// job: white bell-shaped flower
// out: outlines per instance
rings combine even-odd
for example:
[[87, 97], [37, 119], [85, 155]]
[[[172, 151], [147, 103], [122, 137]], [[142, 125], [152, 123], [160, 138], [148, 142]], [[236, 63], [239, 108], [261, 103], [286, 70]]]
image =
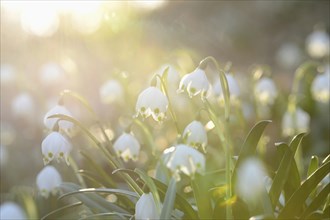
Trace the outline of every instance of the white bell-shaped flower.
[[292, 136], [298, 133], [307, 132], [309, 131], [310, 116], [306, 112], [299, 108], [296, 109], [296, 114], [292, 114], [294, 113], [288, 111], [286, 112], [285, 113], [282, 120], [282, 131], [284, 136]]
[[69, 165], [69, 160], [68, 160], [72, 147], [69, 141], [61, 133], [54, 131], [53, 131], [43, 140], [42, 145], [42, 150], [43, 160], [45, 165], [49, 163], [51, 161], [56, 158], [59, 162], [60, 158], [61, 160], [65, 160], [68, 165]]
[[263, 165], [260, 161], [254, 158], [249, 158], [242, 162], [237, 171], [237, 193], [244, 199], [248, 201], [253, 201], [257, 199], [266, 189], [264, 183], [264, 179], [267, 174]]
[[138, 220], [147, 220], [158, 219], [160, 218], [160, 214], [157, 209], [152, 193], [143, 193], [137, 202], [135, 206], [135, 219]]
[[[53, 129], [55, 124], [58, 120], [58, 118], [48, 118], [49, 116], [57, 114], [61, 114], [72, 117], [72, 115], [70, 111], [65, 107], [62, 105], [56, 105], [56, 106], [47, 112], [45, 116], [43, 121], [45, 126], [49, 129], [51, 130]], [[62, 120], [60, 120], [58, 124], [60, 128], [65, 129], [69, 129], [73, 127], [73, 123], [68, 121]]]
[[16, 78], [16, 74], [13, 67], [11, 65], [7, 64], [1, 64], [0, 69], [0, 83], [3, 84], [9, 84], [14, 82]]
[[317, 58], [321, 58], [329, 55], [330, 47], [330, 41], [329, 36], [325, 31], [321, 30], [317, 30], [313, 32], [307, 37], [306, 42], [307, 51], [311, 57]]
[[295, 68], [301, 63], [302, 59], [303, 58], [301, 49], [299, 48], [297, 44], [289, 42], [285, 42], [287, 43], [283, 43], [276, 52], [276, 57], [275, 57], [278, 64], [282, 67], [289, 69]]
[[[157, 70], [155, 74], [160, 76], [162, 77], [166, 68], [168, 68], [167, 79], [167, 84], [170, 89], [176, 89], [178, 86], [180, 80], [180, 76], [178, 72], [175, 68], [175, 67], [169, 64], [164, 64], [166, 65], [163, 65]], [[157, 87], [160, 88], [160, 82], [158, 78], [157, 79]]]
[[138, 157], [140, 149], [140, 145], [136, 138], [132, 135], [127, 133], [123, 133], [115, 142], [113, 146], [118, 156], [119, 156], [126, 162], [130, 159], [136, 161]]
[[58, 84], [64, 81], [65, 79], [64, 71], [63, 70], [58, 64], [53, 62], [50, 62], [43, 65], [40, 70], [40, 82], [47, 86], [50, 86]]
[[[233, 100], [237, 99], [240, 95], [240, 89], [238, 83], [232, 74], [225, 74], [226, 76], [227, 81], [230, 95], [230, 99]], [[222, 88], [221, 84], [220, 79], [217, 79], [213, 86], [213, 91], [216, 96], [219, 97], [220, 100], [223, 100], [224, 98], [223, 91], [222, 93]]]
[[24, 117], [29, 118], [34, 117], [35, 111], [35, 104], [31, 95], [25, 92], [24, 92], [15, 97], [11, 104], [11, 108], [13, 113], [16, 117]]
[[187, 125], [185, 129], [184, 128], [183, 137], [184, 139], [186, 144], [190, 146], [197, 147], [201, 147], [204, 149], [204, 151], [208, 141], [207, 136], [207, 134], [205, 129], [201, 122], [197, 121], [193, 121], [188, 125]]
[[327, 66], [327, 71], [324, 73], [316, 76], [311, 86], [311, 92], [315, 100], [316, 100], [323, 103], [329, 103], [330, 97], [330, 66]]
[[272, 105], [274, 102], [278, 94], [276, 86], [272, 79], [265, 77], [264, 77], [259, 80], [256, 83], [254, 90], [255, 97], [258, 102], [262, 105]]
[[175, 150], [172, 154], [166, 165], [173, 173], [181, 172], [189, 176], [193, 176], [196, 172], [201, 174], [204, 172], [205, 168], [205, 158], [203, 154], [197, 150], [193, 148], [186, 145], [180, 144], [176, 146]]
[[116, 80], [109, 80], [102, 85], [99, 91], [100, 98], [102, 103], [106, 104], [110, 104], [123, 99], [124, 95], [124, 91], [122, 85]]
[[0, 207], [0, 219], [7, 220], [22, 220], [27, 219], [26, 213], [25, 212], [20, 206], [15, 203], [11, 202], [4, 202]]
[[209, 82], [206, 76], [205, 71], [197, 67], [194, 71], [182, 77], [181, 82], [180, 80], [179, 88], [178, 92], [182, 92], [186, 91], [188, 94], [190, 98], [199, 94], [201, 94], [202, 98], [206, 97], [207, 93], [209, 89]]
[[46, 197], [47, 198], [51, 192], [53, 195], [57, 193], [58, 189], [58, 188], [62, 182], [62, 179], [60, 174], [53, 166], [47, 165], [49, 166], [46, 166], [41, 170], [37, 176], [36, 181], [37, 186], [42, 196]]
[[167, 98], [158, 88], [154, 87], [149, 87], [140, 93], [138, 97], [136, 105], [136, 109], [137, 115], [141, 115], [143, 118], [147, 118], [151, 115], [155, 121], [156, 121], [160, 122], [164, 120], [166, 111], [167, 111], [168, 105], [168, 100]]

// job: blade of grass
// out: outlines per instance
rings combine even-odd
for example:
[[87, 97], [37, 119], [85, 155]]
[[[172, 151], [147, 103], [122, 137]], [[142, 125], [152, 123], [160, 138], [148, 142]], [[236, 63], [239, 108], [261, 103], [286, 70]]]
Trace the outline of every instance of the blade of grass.
[[299, 188], [292, 196], [289, 200], [285, 206], [281, 211], [278, 217], [280, 219], [291, 219], [295, 217], [297, 215], [305, 201], [309, 195], [315, 188], [318, 184], [330, 171], [330, 161], [319, 167], [308, 179], [305, 180], [305, 181]]
[[176, 195], [176, 183], [177, 183], [174, 177], [172, 177], [169, 184], [164, 200], [164, 203], [161, 211], [160, 218], [161, 219], [169, 219], [171, 218], [171, 214], [173, 209]]

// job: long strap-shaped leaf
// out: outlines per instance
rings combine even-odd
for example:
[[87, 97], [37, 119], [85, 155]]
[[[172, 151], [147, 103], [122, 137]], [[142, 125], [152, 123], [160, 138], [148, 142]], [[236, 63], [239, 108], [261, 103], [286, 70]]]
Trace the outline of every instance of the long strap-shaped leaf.
[[305, 181], [298, 190], [294, 193], [280, 213], [278, 217], [280, 219], [292, 219], [296, 216], [297, 216], [300, 209], [305, 202], [309, 195], [323, 178], [330, 172], [330, 161], [327, 162], [320, 167], [307, 179]]
[[75, 202], [77, 203], [70, 204], [59, 208], [49, 213], [41, 218], [41, 220], [45, 220], [52, 216], [53, 218], [54, 216], [55, 215], [61, 213], [66, 210], [72, 208], [79, 206], [83, 204], [82, 202]]
[[67, 193], [64, 194], [59, 197], [58, 199], [62, 199], [62, 198], [76, 194], [83, 193], [89, 193], [87, 192], [96, 193], [109, 193], [124, 195], [133, 197], [138, 198], [139, 198], [139, 195], [136, 193], [131, 191], [119, 189], [100, 188], [99, 188], [88, 188], [84, 189], [80, 189], [80, 190]]
[[[126, 210], [114, 204], [107, 201], [102, 197], [96, 194], [90, 193], [92, 194], [87, 195], [83, 193], [77, 193], [79, 194], [75, 194], [75, 197], [82, 202], [89, 208], [97, 213], [105, 213], [111, 211], [112, 211], [129, 214]], [[80, 186], [77, 185], [72, 183], [62, 183], [60, 187], [65, 192], [75, 192], [80, 190]]]
[[173, 176], [169, 184], [165, 197], [164, 202], [160, 216], [160, 219], [169, 219], [171, 218], [171, 214], [173, 209], [176, 195], [176, 181], [174, 177]]
[[255, 154], [258, 143], [263, 133], [265, 128], [271, 121], [269, 120], [265, 120], [259, 122], [251, 129], [242, 146], [241, 149], [239, 156], [232, 174], [232, 184], [233, 190], [235, 189], [236, 175], [237, 169], [244, 159], [248, 158], [246, 157], [254, 156]]
[[[181, 194], [176, 194], [175, 202], [174, 207], [177, 208], [185, 213], [183, 219], [199, 219], [199, 218], [196, 212], [192, 207], [187, 201], [187, 200], [180, 195]], [[168, 187], [163, 183], [160, 181], [156, 179], [152, 178], [155, 184], [156, 185], [161, 197], [164, 198], [166, 192]]]
[[[290, 168], [288, 176], [290, 176], [290, 178], [286, 178], [285, 181], [284, 189], [285, 195], [286, 198], [290, 198], [293, 193], [299, 188], [301, 184], [301, 180], [298, 168], [296, 163], [294, 159], [293, 160], [294, 156], [292, 155], [293, 158], [291, 158], [291, 168]], [[278, 153], [279, 151], [280, 158], [283, 158], [287, 150], [290, 149], [288, 145], [284, 143], [278, 143], [280, 144], [276, 144], [277, 150]]]
[[328, 183], [315, 198], [303, 213], [300, 218], [303, 219], [318, 208], [319, 208], [326, 199], [330, 192], [330, 183]]
[[[289, 175], [294, 158], [294, 155], [301, 141], [305, 134], [301, 132], [301, 134], [295, 136], [290, 144], [290, 147], [286, 147], [287, 149], [282, 159], [276, 174], [274, 178], [273, 183], [269, 192], [269, 194], [273, 207], [274, 208], [275, 208], [279, 199], [282, 190], [287, 180], [288, 175]], [[286, 145], [287, 144], [281, 143], [282, 144]]]

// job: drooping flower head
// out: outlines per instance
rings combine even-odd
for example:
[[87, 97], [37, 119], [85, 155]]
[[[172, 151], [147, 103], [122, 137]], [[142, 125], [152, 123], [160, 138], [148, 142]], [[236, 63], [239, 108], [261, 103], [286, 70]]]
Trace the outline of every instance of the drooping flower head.
[[50, 194], [56, 194], [58, 190], [58, 188], [62, 182], [62, 180], [61, 176], [57, 170], [52, 166], [48, 165], [49, 166], [46, 166], [41, 170], [37, 176], [36, 181], [37, 186], [42, 196], [46, 197], [46, 199], [49, 195]]
[[[237, 99], [240, 95], [240, 89], [238, 84], [236, 80], [232, 74], [226, 73], [228, 74], [225, 74], [228, 84], [229, 91], [230, 95], [230, 99], [231, 101]], [[222, 87], [220, 81], [221, 80], [216, 80], [216, 81], [213, 86], [213, 89], [214, 93], [220, 100], [224, 100], [224, 96], [222, 91]]]
[[140, 220], [145, 220], [158, 219], [160, 218], [160, 214], [157, 209], [152, 193], [143, 193], [137, 202], [135, 208], [135, 219]]
[[316, 100], [322, 103], [329, 103], [330, 97], [330, 66], [329, 64], [326, 68], [326, 69], [325, 73], [321, 74], [316, 76], [311, 86], [311, 92], [315, 100]]
[[272, 79], [271, 79], [267, 77], [264, 77], [259, 80], [256, 83], [254, 90], [254, 94], [257, 101], [262, 105], [272, 105], [274, 102], [277, 96], [277, 89], [275, 84]]
[[190, 146], [197, 147], [197, 148], [202, 147], [205, 151], [205, 148], [207, 144], [207, 134], [205, 129], [201, 122], [197, 121], [193, 121], [184, 129], [183, 136], [184, 139], [186, 144]]
[[136, 138], [132, 135], [127, 133], [123, 133], [115, 142], [113, 146], [118, 156], [119, 156], [126, 162], [130, 159], [136, 161], [138, 157], [140, 149], [140, 145]]
[[[58, 120], [58, 118], [48, 118], [49, 116], [57, 114], [61, 114], [66, 115], [72, 117], [72, 115], [70, 111], [65, 107], [62, 105], [56, 105], [56, 106], [47, 112], [45, 116], [43, 121], [45, 126], [49, 129], [52, 130]], [[60, 120], [58, 124], [60, 128], [65, 129], [70, 129], [73, 127], [73, 123], [68, 121], [62, 120]]]
[[197, 68], [192, 72], [188, 74], [187, 74], [181, 79], [178, 92], [187, 92], [190, 98], [199, 94], [201, 94], [201, 98], [205, 98], [209, 89], [209, 82], [206, 76], [205, 71], [199, 68]]
[[[166, 65], [163, 65], [157, 70], [155, 74], [160, 76], [161, 77], [162, 77], [166, 68], [168, 68], [167, 78], [164, 80], [167, 80], [167, 84], [170, 90], [175, 89], [176, 89], [179, 83], [180, 79], [179, 73], [178, 72], [173, 65], [168, 64], [164, 64]], [[160, 82], [158, 78], [157, 79], [157, 88], [160, 88]]]
[[294, 113], [289, 111], [285, 112], [285, 113], [282, 120], [282, 131], [284, 136], [292, 136], [298, 133], [307, 132], [309, 131], [309, 127], [310, 117], [307, 113], [300, 108], [297, 108], [295, 114]]
[[27, 219], [26, 213], [25, 212], [20, 206], [15, 203], [11, 202], [4, 202], [0, 207], [0, 219], [7, 220], [22, 220]]
[[109, 80], [102, 85], [99, 91], [100, 98], [102, 103], [107, 104], [109, 104], [123, 99], [124, 95], [124, 93], [122, 85], [116, 80]]
[[32, 97], [29, 93], [25, 92], [23, 92], [15, 97], [11, 104], [11, 108], [13, 113], [16, 117], [23, 117], [30, 118], [34, 116], [35, 110], [35, 105], [34, 101]]
[[65, 160], [69, 166], [69, 162], [68, 158], [71, 151], [72, 147], [69, 141], [61, 133], [54, 131], [53, 131], [43, 140], [42, 145], [42, 150], [43, 160], [45, 165], [49, 163], [51, 161], [56, 158], [58, 161], [61, 160]]
[[260, 161], [254, 158], [249, 158], [244, 161], [241, 164], [238, 168], [237, 175], [237, 191], [238, 195], [239, 195], [246, 200], [252, 202], [256, 199], [266, 190], [265, 188], [264, 179], [267, 174], [263, 165]]
[[168, 102], [167, 98], [158, 88], [154, 87], [149, 87], [140, 93], [138, 97], [136, 105], [136, 109], [137, 115], [140, 115], [144, 118], [148, 118], [146, 117], [152, 116], [155, 121], [161, 122], [164, 120], [165, 116], [168, 106]]
[[166, 165], [173, 173], [181, 172], [189, 176], [193, 177], [196, 172], [201, 174], [204, 172], [205, 168], [205, 159], [204, 155], [197, 150], [193, 148], [183, 144], [180, 144], [176, 146], [175, 150], [172, 154]]
[[321, 58], [329, 55], [330, 49], [330, 39], [328, 34], [323, 30], [318, 30], [314, 31], [308, 36], [306, 40], [306, 44], [307, 50], [310, 56], [316, 58]]

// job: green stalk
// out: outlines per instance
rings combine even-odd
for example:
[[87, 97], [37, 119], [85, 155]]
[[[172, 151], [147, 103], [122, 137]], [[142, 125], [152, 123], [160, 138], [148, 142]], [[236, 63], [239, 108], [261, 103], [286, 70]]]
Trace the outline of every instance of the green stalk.
[[[60, 114], [56, 114], [49, 117], [50, 118], [59, 118], [59, 120], [64, 120], [69, 121], [78, 126], [93, 142], [97, 147], [97, 148], [103, 152], [106, 157], [107, 160], [114, 170], [115, 170], [121, 167], [119, 163], [109, 152], [106, 148], [102, 146], [101, 142], [99, 142], [95, 136], [81, 123], [75, 119], [69, 116]], [[140, 195], [142, 195], [143, 191], [128, 174], [124, 173], [120, 173], [120, 175], [128, 184], [132, 189]]]
[[82, 187], [84, 188], [88, 187], [87, 186], [83, 178], [79, 173], [79, 169], [76, 162], [73, 158], [74, 157], [70, 156], [69, 157], [70, 164], [75, 174], [77, 179]]
[[[221, 143], [221, 145], [225, 153], [226, 162], [225, 167], [225, 173], [227, 186], [226, 189], [226, 200], [229, 201], [232, 196], [231, 175], [231, 159], [230, 144], [228, 140], [228, 132], [226, 132], [226, 136], [224, 135], [220, 129], [220, 125], [217, 119], [216, 115], [212, 109], [209, 102], [206, 100], [205, 102], [207, 111], [210, 119], [214, 123], [216, 131]], [[232, 219], [232, 208], [230, 204], [226, 203], [226, 219]], [[227, 122], [224, 122], [225, 127], [224, 131], [228, 129]]]
[[[298, 101], [299, 90], [299, 86], [306, 73], [310, 71], [310, 69], [314, 68], [316, 69], [318, 65], [318, 63], [312, 62], [308, 62], [303, 64], [296, 70], [295, 74], [291, 93], [289, 97], [288, 104], [288, 110], [292, 115], [294, 132], [294, 136], [297, 132], [297, 117], [296, 113]], [[300, 174], [303, 174], [304, 167], [303, 164], [303, 158], [302, 151], [301, 147], [299, 147], [295, 155], [295, 159], [297, 164], [298, 169]]]

